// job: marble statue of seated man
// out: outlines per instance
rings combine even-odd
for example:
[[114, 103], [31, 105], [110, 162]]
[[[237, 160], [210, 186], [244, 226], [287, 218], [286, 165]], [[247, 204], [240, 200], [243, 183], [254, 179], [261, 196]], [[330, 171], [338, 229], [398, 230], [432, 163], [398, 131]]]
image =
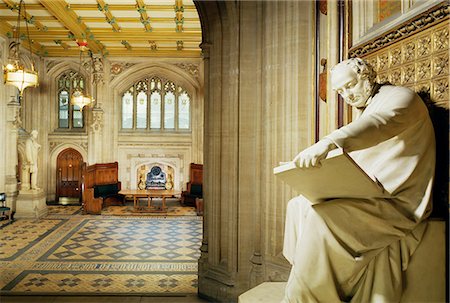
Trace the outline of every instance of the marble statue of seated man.
[[316, 203], [300, 196], [289, 201], [287, 208], [286, 226], [283, 253], [292, 266], [283, 302], [400, 302], [402, 293], [402, 270], [406, 269], [410, 257], [419, 243], [426, 226], [425, 220], [431, 212], [431, 195], [435, 164], [435, 140], [433, 127], [426, 106], [417, 94], [408, 88], [376, 84], [374, 71], [361, 59], [355, 58], [341, 62], [331, 70], [332, 88], [343, 97], [346, 102], [358, 111], [358, 117], [352, 122], [334, 131], [315, 144], [299, 153], [293, 160], [298, 166], [306, 168], [320, 166], [320, 161], [326, 157], [329, 151], [338, 147], [344, 149], [367, 174], [376, 178], [388, 193], [388, 197], [368, 196], [364, 199], [347, 197]]

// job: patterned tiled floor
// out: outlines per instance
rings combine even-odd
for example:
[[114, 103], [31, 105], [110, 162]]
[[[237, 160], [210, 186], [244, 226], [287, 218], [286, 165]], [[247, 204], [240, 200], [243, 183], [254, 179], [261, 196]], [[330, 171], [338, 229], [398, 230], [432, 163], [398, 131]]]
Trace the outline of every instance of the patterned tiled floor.
[[2, 295], [27, 293], [40, 294], [180, 294], [191, 294], [197, 292], [197, 262], [201, 240], [202, 224], [201, 217], [192, 216], [176, 217], [149, 217], [85, 216], [78, 214], [79, 207], [66, 206], [64, 212], [61, 208], [56, 211], [51, 208], [47, 217], [38, 221], [18, 220], [0, 229], [0, 287]]

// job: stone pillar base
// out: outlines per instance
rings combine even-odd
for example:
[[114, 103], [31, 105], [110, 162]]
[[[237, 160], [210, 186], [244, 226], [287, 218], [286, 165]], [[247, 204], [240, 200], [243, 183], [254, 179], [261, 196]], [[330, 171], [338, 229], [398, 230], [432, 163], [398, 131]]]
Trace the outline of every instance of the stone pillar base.
[[46, 203], [46, 199], [44, 191], [41, 188], [36, 190], [21, 190], [17, 198], [15, 218], [32, 218], [37, 219], [46, 216], [48, 212], [48, 209]]

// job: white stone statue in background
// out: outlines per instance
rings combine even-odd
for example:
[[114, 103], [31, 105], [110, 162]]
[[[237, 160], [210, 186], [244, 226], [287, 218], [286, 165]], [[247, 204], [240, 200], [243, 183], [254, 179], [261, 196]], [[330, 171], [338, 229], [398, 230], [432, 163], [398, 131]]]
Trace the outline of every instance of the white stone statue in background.
[[[25, 143], [26, 164], [27, 170], [26, 168], [26, 173], [30, 175], [25, 176], [24, 181], [25, 179], [24, 186], [28, 189], [39, 189], [37, 185], [38, 171], [38, 155], [41, 145], [37, 142], [38, 130], [33, 130], [28, 138]], [[29, 187], [26, 181], [30, 180]]]
[[338, 147], [343, 148], [366, 173], [375, 178], [389, 194], [389, 198], [372, 196], [362, 199], [350, 197], [323, 201], [309, 201], [301, 195], [288, 202], [284, 248], [283, 253], [289, 262], [293, 265], [286, 288], [284, 302], [399, 302], [402, 294], [402, 270], [406, 269], [410, 257], [418, 245], [426, 226], [424, 220], [431, 212], [431, 192], [433, 183], [435, 163], [435, 140], [433, 128], [426, 106], [417, 94], [407, 88], [376, 84], [374, 71], [362, 60], [356, 58], [341, 62], [331, 70], [332, 87], [344, 98], [345, 102], [358, 109], [360, 114], [356, 120], [330, 134], [315, 144], [299, 153], [294, 159], [298, 166], [306, 168], [319, 166], [330, 150]]

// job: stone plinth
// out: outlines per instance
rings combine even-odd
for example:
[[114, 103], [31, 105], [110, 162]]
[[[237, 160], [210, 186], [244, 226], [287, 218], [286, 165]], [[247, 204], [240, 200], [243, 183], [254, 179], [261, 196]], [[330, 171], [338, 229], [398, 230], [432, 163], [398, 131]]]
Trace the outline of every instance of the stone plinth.
[[47, 209], [45, 193], [41, 188], [37, 190], [21, 190], [17, 198], [15, 218], [40, 218], [47, 215], [48, 209]]

